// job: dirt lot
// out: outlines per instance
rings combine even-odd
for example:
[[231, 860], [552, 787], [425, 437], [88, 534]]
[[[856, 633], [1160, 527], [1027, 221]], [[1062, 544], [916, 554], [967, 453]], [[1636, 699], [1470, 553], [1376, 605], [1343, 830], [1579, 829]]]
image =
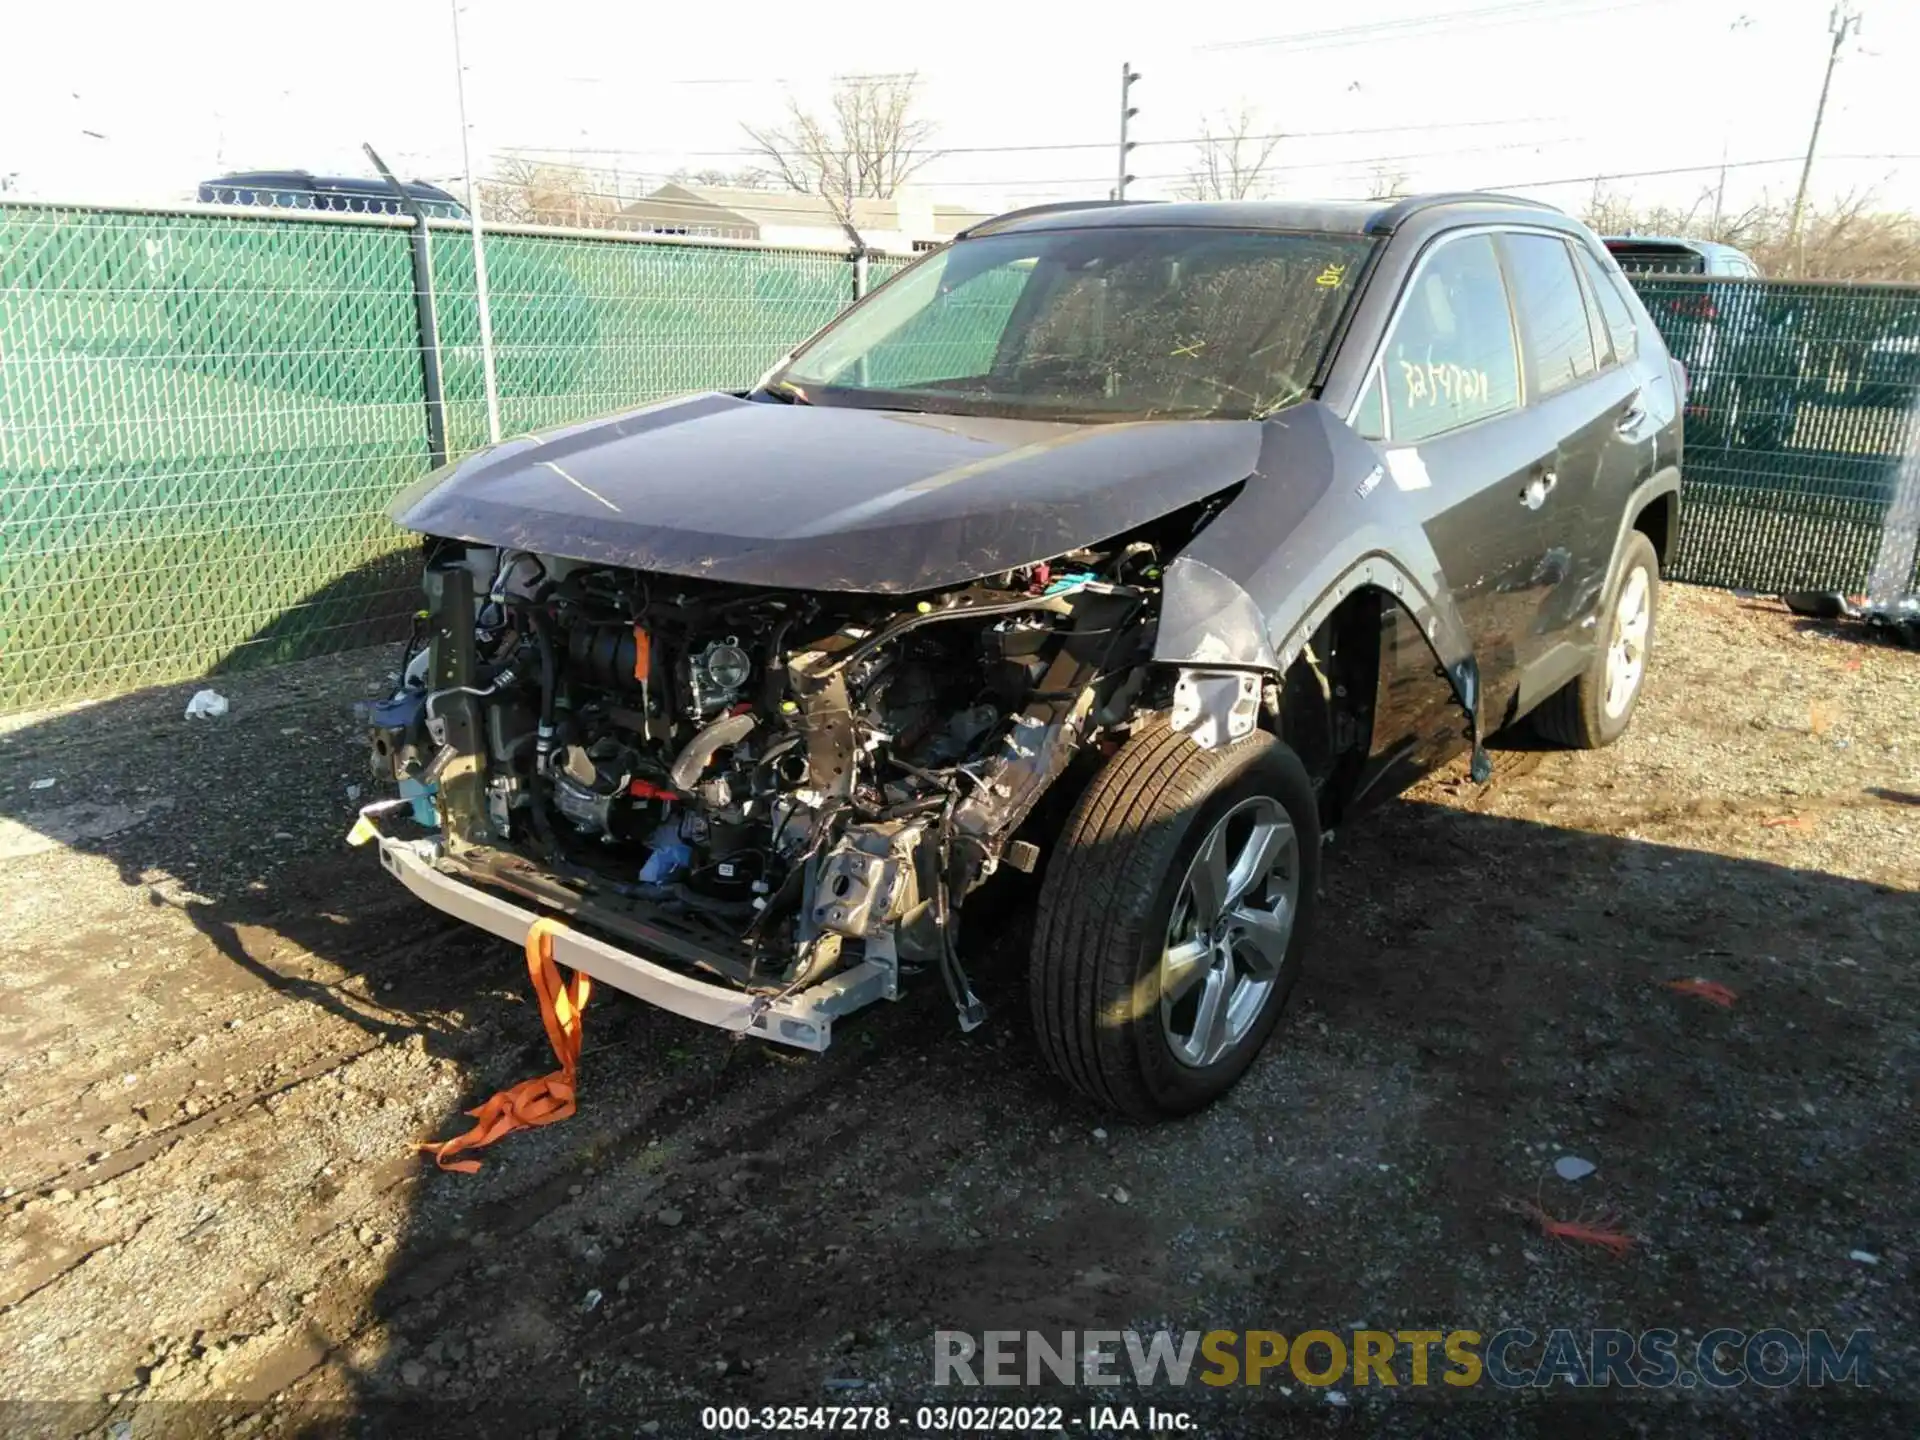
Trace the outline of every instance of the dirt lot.
[[[1143, 1131], [1107, 1121], [1065, 1098], [1040, 1070], [1026, 1037], [1018, 896], [974, 929], [993, 1024], [962, 1037], [937, 987], [850, 1023], [820, 1059], [742, 1046], [603, 990], [588, 1010], [581, 1115], [494, 1146], [476, 1177], [440, 1174], [409, 1147], [461, 1129], [460, 1110], [551, 1065], [518, 953], [422, 909], [341, 840], [365, 773], [351, 703], [380, 691], [394, 656], [373, 651], [230, 679], [227, 719], [186, 723], [183, 686], [8, 726], [0, 751], [4, 1206], [0, 1206], [0, 1393], [17, 1402], [8, 1431], [248, 1427], [294, 1432], [338, 1420], [556, 1434], [593, 1419], [671, 1436], [698, 1429], [691, 1402], [908, 1404], [929, 1397], [933, 1329], [1655, 1327], [1875, 1331], [1873, 1389], [1511, 1393], [1281, 1387], [1159, 1396], [1213, 1434], [1511, 1432], [1911, 1433], [1920, 1392], [1915, 1286], [1920, 963], [1920, 657], [1797, 623], [1771, 602], [1672, 590], [1647, 701], [1626, 741], [1596, 756], [1503, 748], [1485, 788], [1452, 771], [1339, 840], [1330, 858], [1318, 956], [1270, 1050], [1229, 1102], [1190, 1122]], [[1637, 1243], [1624, 1258], [1547, 1239], [1501, 1203], [1521, 1198], [1564, 1218], [1613, 1216]], [[1730, 1010], [1664, 986], [1697, 976], [1738, 992]], [[1551, 1169], [1569, 1152], [1599, 1167], [1576, 1184]]]

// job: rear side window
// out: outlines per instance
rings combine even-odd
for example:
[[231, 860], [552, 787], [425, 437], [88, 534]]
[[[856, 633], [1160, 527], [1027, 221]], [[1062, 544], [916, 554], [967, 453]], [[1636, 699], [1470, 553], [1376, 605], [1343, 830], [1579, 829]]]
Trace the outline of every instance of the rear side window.
[[1530, 357], [1539, 399], [1550, 396], [1596, 373], [1598, 362], [1585, 299], [1575, 272], [1569, 245], [1557, 237], [1535, 234], [1510, 233], [1503, 236], [1523, 343]]
[[1612, 276], [1590, 250], [1576, 245], [1575, 251], [1585, 272], [1591, 292], [1599, 307], [1601, 319], [1616, 362], [1626, 362], [1637, 356], [1637, 334], [1631, 313]]
[[1397, 443], [1418, 441], [1517, 408], [1519, 396], [1519, 377], [1511, 314], [1494, 244], [1488, 235], [1473, 235], [1439, 245], [1422, 264], [1410, 286], [1384, 352], [1382, 367], [1392, 439]]

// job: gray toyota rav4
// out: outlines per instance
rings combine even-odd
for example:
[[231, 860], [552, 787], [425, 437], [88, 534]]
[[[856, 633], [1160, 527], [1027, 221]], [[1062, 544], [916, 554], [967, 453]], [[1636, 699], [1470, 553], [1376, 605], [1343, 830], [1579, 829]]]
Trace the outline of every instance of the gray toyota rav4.
[[1663, 562], [1677, 538], [1683, 377], [1606, 249], [1578, 221], [1521, 199], [1464, 193], [1383, 203], [1138, 204], [1040, 207], [987, 221], [898, 274], [741, 392], [696, 394], [502, 443], [422, 479], [391, 511], [423, 540], [428, 620], [372, 730], [374, 770], [402, 790], [364, 815], [386, 870], [426, 902], [516, 942], [547, 916], [556, 960], [682, 1016], [781, 1044], [819, 1051], [849, 1013], [922, 983], [942, 987], [967, 1029], [986, 1014], [968, 977], [968, 916], [1017, 870], [1039, 879], [1029, 985], [1035, 1041], [1058, 1076], [1104, 1105], [1138, 1118], [1188, 1113], [1232, 1086], [1272, 1033], [1307, 952], [1325, 836], [1464, 750], [1484, 777], [1486, 737], [1519, 722], [1575, 748], [1607, 745], [1628, 726], [1647, 668]]

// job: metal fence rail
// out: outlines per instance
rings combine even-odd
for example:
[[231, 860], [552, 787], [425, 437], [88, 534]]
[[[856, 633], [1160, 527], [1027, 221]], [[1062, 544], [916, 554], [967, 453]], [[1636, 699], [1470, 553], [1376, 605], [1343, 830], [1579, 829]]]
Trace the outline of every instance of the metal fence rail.
[[[397, 635], [417, 601], [407, 538], [384, 518], [389, 498], [430, 464], [409, 220], [193, 207], [162, 211], [0, 204], [0, 711], [30, 708], [263, 661], [315, 654]], [[1682, 540], [1674, 578], [1763, 589], [1861, 587], [1882, 543], [1901, 458], [1919, 441], [1920, 287], [1803, 285], [1644, 276], [1635, 283], [1693, 380]], [[859, 267], [843, 253], [520, 228], [490, 234], [487, 259], [502, 430], [515, 434], [696, 388], [743, 386], [852, 299]], [[435, 220], [430, 233], [449, 449], [457, 455], [484, 442], [486, 428], [471, 250], [465, 226]], [[869, 257], [864, 277], [876, 286], [908, 263], [901, 257]]]

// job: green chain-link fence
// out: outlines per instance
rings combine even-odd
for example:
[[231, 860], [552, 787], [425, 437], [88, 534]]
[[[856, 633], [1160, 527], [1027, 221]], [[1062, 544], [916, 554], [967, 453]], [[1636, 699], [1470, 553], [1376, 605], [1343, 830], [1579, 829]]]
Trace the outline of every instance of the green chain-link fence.
[[[384, 518], [389, 497], [430, 464], [407, 221], [0, 205], [0, 712], [375, 641], [396, 633], [417, 601], [407, 538]], [[1674, 578], [1764, 589], [1861, 587], [1874, 556], [1920, 393], [1920, 288], [1794, 284], [1638, 276], [1641, 295], [1693, 378], [1682, 541]], [[744, 386], [852, 298], [855, 266], [842, 254], [513, 232], [488, 237], [489, 285], [502, 433], [515, 434], [697, 388]], [[431, 235], [451, 452], [472, 450], [486, 435], [471, 244], [465, 228], [436, 226]], [[879, 285], [908, 262], [890, 256], [867, 261], [867, 284]]]
[[1692, 381], [1687, 423], [1682, 538], [1673, 573], [1688, 581], [1774, 591], [1802, 588], [1862, 590], [1879, 546], [1903, 458], [1920, 440], [1920, 287], [1644, 276], [1632, 277], [1639, 294]]
[[405, 230], [388, 226], [0, 206], [0, 709], [14, 709], [192, 675], [229, 657], [288, 656], [358, 643], [405, 604], [405, 568], [379, 563], [397, 544], [381, 507], [427, 462]]
[[[751, 384], [789, 348], [830, 319], [854, 297], [850, 260], [837, 254], [497, 233], [485, 241], [502, 436], [601, 414], [684, 391]], [[465, 229], [434, 229], [432, 238], [452, 450], [458, 451], [485, 442], [486, 429], [472, 245]]]
[[[391, 495], [430, 465], [408, 222], [0, 205], [0, 713], [257, 663], [325, 652], [398, 635], [419, 598], [407, 537], [384, 517]], [[854, 266], [842, 254], [498, 233], [486, 245], [502, 433], [518, 433], [697, 388], [745, 386], [853, 298]], [[431, 233], [450, 451], [458, 455], [486, 441], [471, 239], [459, 226]], [[872, 260], [872, 285], [897, 266]]]

